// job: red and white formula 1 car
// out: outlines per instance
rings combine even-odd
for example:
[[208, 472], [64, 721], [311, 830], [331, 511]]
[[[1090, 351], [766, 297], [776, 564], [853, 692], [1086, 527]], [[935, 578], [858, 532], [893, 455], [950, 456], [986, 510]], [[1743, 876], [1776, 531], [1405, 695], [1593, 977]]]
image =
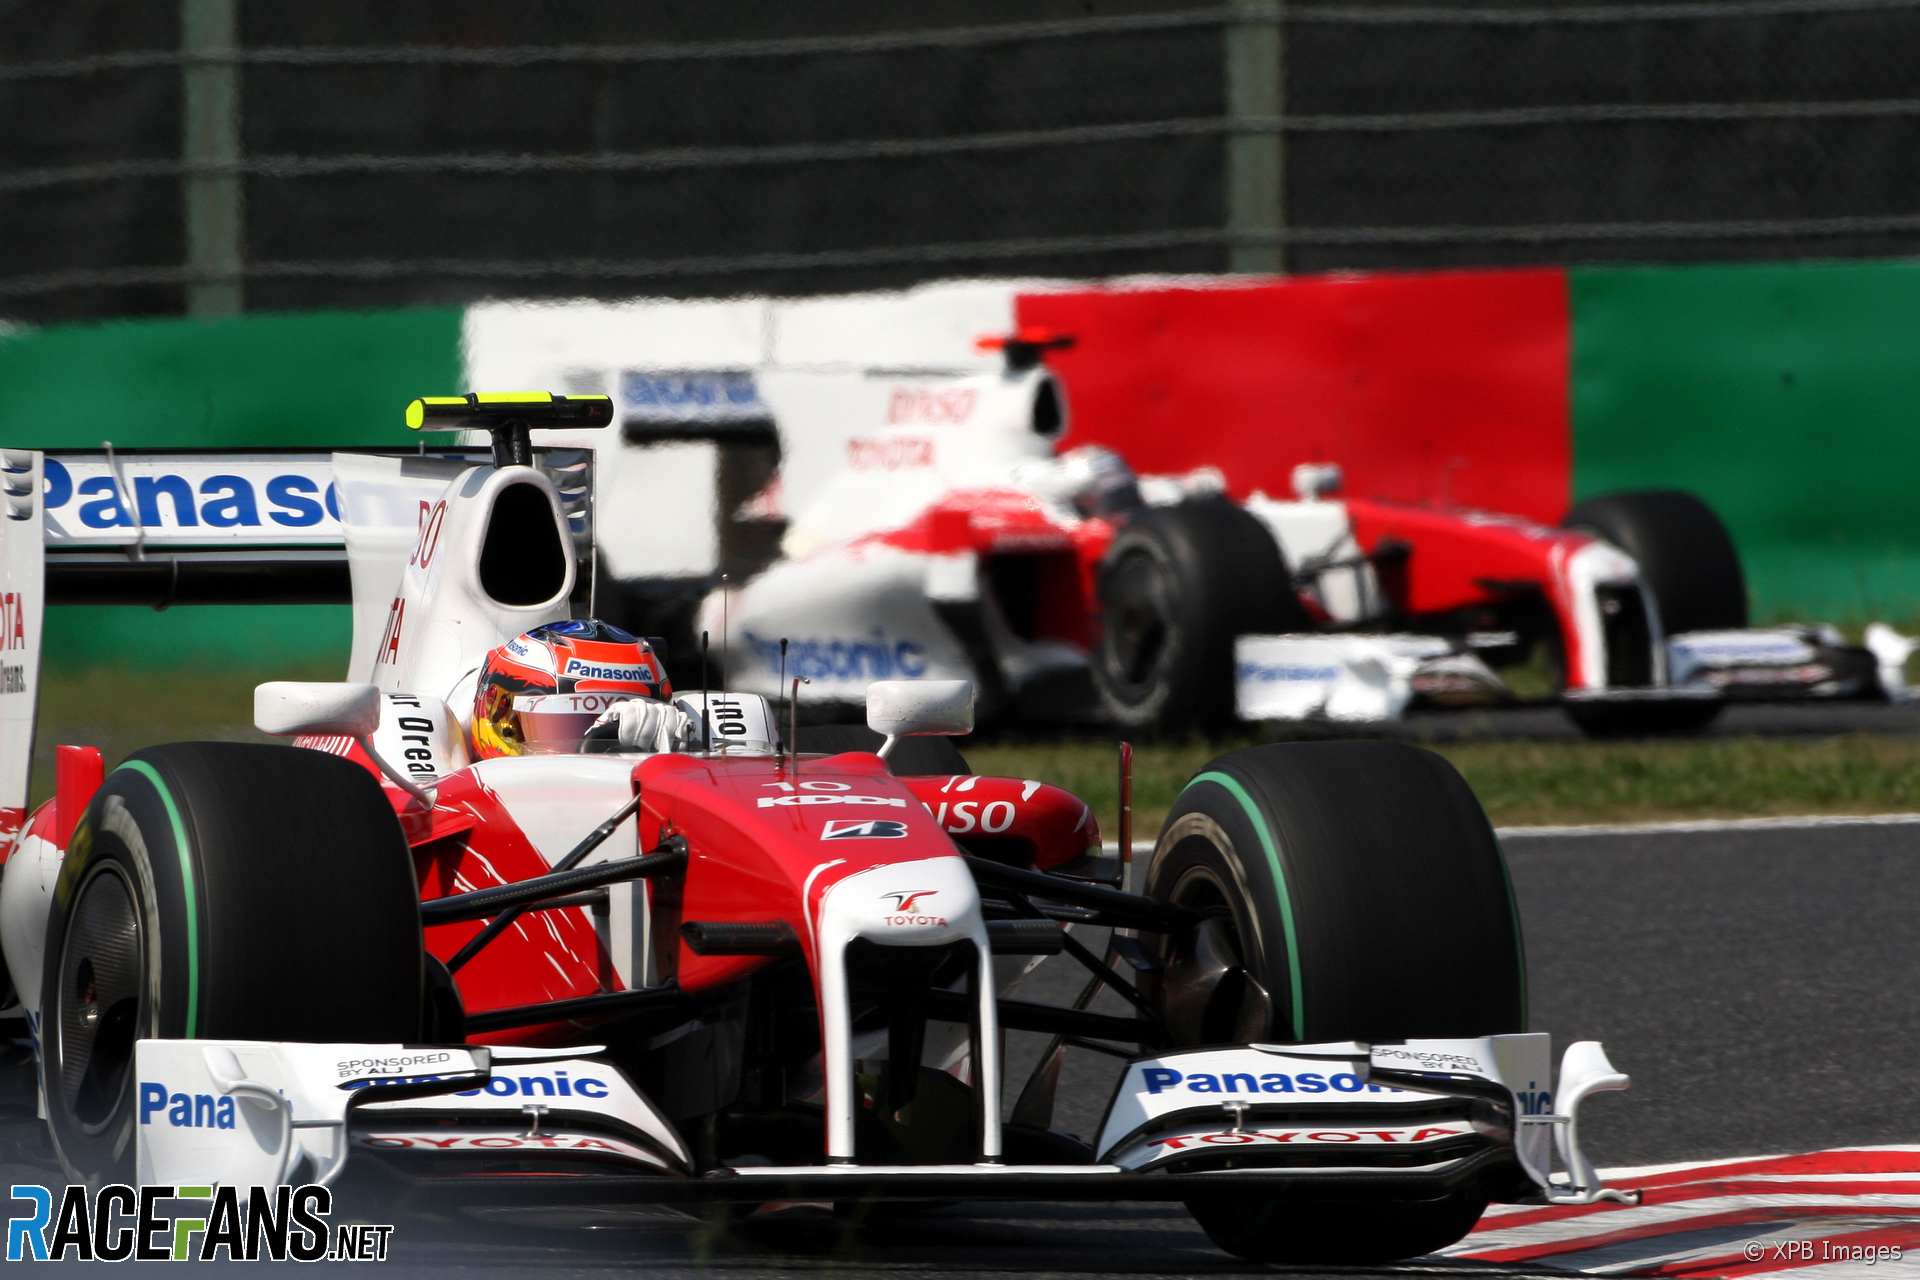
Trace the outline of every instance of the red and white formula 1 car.
[[[373, 1187], [392, 1211], [419, 1193], [447, 1205], [1048, 1199], [1183, 1200], [1223, 1248], [1256, 1259], [1375, 1260], [1422, 1254], [1460, 1238], [1492, 1199], [1582, 1203], [1625, 1194], [1601, 1187], [1575, 1136], [1582, 1100], [1627, 1085], [1592, 1041], [1569, 1046], [1555, 1078], [1547, 1036], [1527, 1031], [1522, 940], [1498, 844], [1468, 787], [1439, 757], [1395, 743], [1294, 744], [1241, 750], [1217, 759], [1182, 792], [1135, 884], [1105, 859], [1087, 806], [1043, 782], [971, 775], [946, 737], [970, 728], [972, 691], [961, 682], [875, 682], [864, 727], [816, 730], [832, 754], [796, 752], [754, 694], [682, 694], [677, 703], [701, 730], [689, 750], [468, 756], [458, 695], [489, 648], [567, 615], [577, 576], [563, 497], [528, 445], [528, 427], [606, 422], [605, 400], [512, 396], [415, 402], [410, 421], [493, 429], [499, 446], [492, 464], [335, 455], [326, 503], [339, 544], [286, 547], [267, 526], [209, 546], [206, 524], [148, 526], [144, 551], [75, 539], [68, 497], [46, 487], [43, 454], [9, 452], [0, 585], [20, 621], [6, 663], [1, 917], [7, 1013], [31, 1027], [44, 1119], [74, 1181]], [[97, 749], [63, 744], [51, 799], [25, 812], [43, 604], [105, 583], [161, 583], [177, 601], [275, 593], [294, 567], [345, 558], [358, 619], [349, 681], [260, 685], [257, 725], [296, 744], [183, 743], [140, 751], [108, 772]], [[1050, 1129], [1061, 1055], [1070, 1046], [1111, 1054], [1125, 1065], [1090, 1143]], [[58, 464], [100, 501], [171, 492], [188, 459], [62, 460]], [[1055, 1007], [1007, 994], [1045, 955], [1088, 971], [1081, 999]], [[1016, 1091], [1003, 1078], [1003, 1034], [1050, 1036], [1038, 1070]], [[196, 500], [248, 473], [208, 457]], [[1124, 997], [1123, 1015], [1088, 1008], [1101, 986]]]
[[[1493, 668], [1541, 651], [1566, 711], [1590, 733], [1688, 730], [1706, 725], [1729, 698], [1902, 698], [1909, 641], [1880, 626], [1858, 647], [1827, 627], [1749, 628], [1742, 564], [1723, 524], [1700, 500], [1676, 490], [1620, 493], [1579, 502], [1558, 529], [1495, 513], [1418, 507], [1340, 495], [1337, 466], [1297, 467], [1294, 498], [1228, 501], [1217, 474], [1140, 478], [1103, 448], [1056, 450], [1067, 427], [1066, 395], [1044, 365], [1044, 353], [1065, 339], [1030, 333], [1000, 340], [1004, 369], [767, 371], [760, 376], [784, 447], [779, 481], [744, 511], [787, 520], [777, 559], [700, 610], [700, 625], [717, 635], [725, 612], [734, 624], [726, 678], [734, 689], [775, 695], [782, 637], [817, 698], [856, 703], [872, 678], [973, 679], [991, 721], [1097, 719], [1130, 732], [1224, 729], [1235, 720], [1391, 720], [1413, 703], [1484, 703], [1513, 697]], [[643, 413], [627, 422], [628, 439], [699, 436], [697, 426], [652, 427]], [[730, 423], [709, 438], [734, 438]]]

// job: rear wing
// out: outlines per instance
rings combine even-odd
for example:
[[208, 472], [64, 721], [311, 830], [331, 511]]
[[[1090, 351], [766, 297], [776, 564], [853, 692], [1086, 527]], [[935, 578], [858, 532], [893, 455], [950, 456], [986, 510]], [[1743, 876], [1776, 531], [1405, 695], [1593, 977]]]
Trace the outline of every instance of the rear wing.
[[345, 603], [350, 589], [331, 454], [322, 450], [257, 453], [117, 452], [109, 448], [96, 452], [49, 452], [40, 456], [39, 496], [48, 603], [130, 603], [162, 608], [182, 603]]
[[[116, 451], [109, 447], [99, 451], [8, 452], [7, 459], [36, 459], [39, 501], [11, 492], [18, 475], [9, 462], [9, 501], [34, 507], [44, 561], [44, 598], [47, 603], [133, 604], [161, 608], [184, 604], [229, 603], [293, 604], [349, 603], [352, 596], [342, 511], [332, 451], [315, 449], [266, 452]], [[540, 449], [531, 463], [554, 481], [566, 504], [581, 558], [591, 562], [591, 454], [586, 450]], [[412, 451], [355, 451], [380, 456], [419, 457], [440, 465], [421, 467], [443, 484], [448, 468], [488, 462], [486, 449], [449, 448]], [[1, 535], [14, 543], [27, 533], [16, 518]]]
[[[154, 607], [215, 603], [301, 604], [354, 602], [355, 582], [384, 609], [427, 509], [459, 472], [497, 459], [501, 449], [425, 448], [409, 451], [117, 451], [106, 445], [97, 451], [0, 450], [0, 773], [0, 858], [24, 816], [29, 794], [45, 606], [52, 604], [130, 604]], [[591, 610], [593, 547], [592, 452], [575, 448], [529, 450], [522, 425], [495, 438], [551, 481], [573, 544], [576, 601]], [[474, 426], [473, 419], [448, 405], [426, 416], [429, 425]]]

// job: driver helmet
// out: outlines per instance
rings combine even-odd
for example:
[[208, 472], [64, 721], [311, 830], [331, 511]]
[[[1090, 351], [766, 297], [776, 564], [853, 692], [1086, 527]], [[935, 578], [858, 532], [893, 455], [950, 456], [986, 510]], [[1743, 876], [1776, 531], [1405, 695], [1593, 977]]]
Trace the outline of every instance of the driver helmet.
[[589, 728], [614, 705], [633, 698], [668, 699], [673, 694], [663, 665], [648, 642], [619, 628], [598, 620], [571, 620], [541, 625], [491, 650], [479, 669], [470, 736], [475, 759], [578, 752]]
[[1067, 499], [1081, 515], [1087, 517], [1109, 517], [1140, 507], [1144, 503], [1134, 471], [1116, 451], [1100, 446], [1088, 445], [1066, 451], [1054, 461]]

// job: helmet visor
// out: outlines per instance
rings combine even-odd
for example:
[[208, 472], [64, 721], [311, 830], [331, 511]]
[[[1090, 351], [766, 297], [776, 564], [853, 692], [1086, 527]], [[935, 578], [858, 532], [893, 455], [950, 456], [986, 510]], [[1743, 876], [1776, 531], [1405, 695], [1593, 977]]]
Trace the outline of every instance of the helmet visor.
[[619, 692], [552, 693], [514, 695], [512, 706], [525, 754], [567, 754], [580, 752], [588, 729], [609, 709], [639, 695]]

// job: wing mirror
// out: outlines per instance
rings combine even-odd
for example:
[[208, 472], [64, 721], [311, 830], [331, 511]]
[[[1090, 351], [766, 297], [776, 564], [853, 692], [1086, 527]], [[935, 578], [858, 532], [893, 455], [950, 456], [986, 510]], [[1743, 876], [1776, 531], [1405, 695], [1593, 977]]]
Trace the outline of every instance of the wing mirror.
[[301, 734], [340, 735], [355, 738], [369, 737], [377, 730], [381, 717], [381, 691], [372, 683], [274, 681], [256, 686], [254, 709], [255, 726], [262, 732], [278, 736]]
[[1343, 468], [1337, 463], [1304, 463], [1295, 466], [1291, 473], [1291, 483], [1296, 497], [1303, 501], [1313, 501], [1341, 492], [1344, 482]]
[[971, 680], [916, 680], [912, 681], [878, 681], [869, 686], [867, 697], [867, 721], [869, 728], [886, 738], [877, 754], [886, 757], [901, 736], [956, 736], [971, 733], [974, 726], [974, 690]]
[[259, 731], [276, 736], [309, 735], [332, 735], [350, 738], [387, 778], [430, 806], [432, 793], [382, 759], [371, 741], [381, 722], [383, 705], [381, 691], [372, 683], [273, 681], [255, 686], [254, 721]]

